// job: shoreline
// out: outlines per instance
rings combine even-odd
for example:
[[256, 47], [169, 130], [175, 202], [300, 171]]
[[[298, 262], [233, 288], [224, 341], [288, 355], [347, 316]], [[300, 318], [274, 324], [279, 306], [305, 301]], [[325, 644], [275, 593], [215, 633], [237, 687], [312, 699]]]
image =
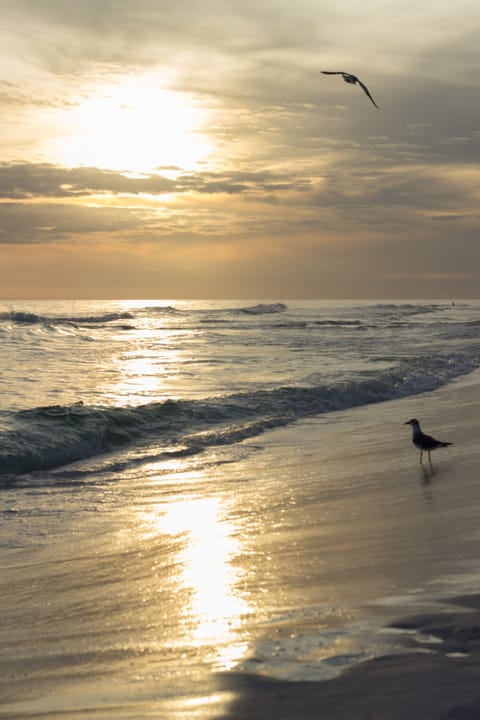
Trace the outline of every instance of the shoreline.
[[[322, 468], [323, 476], [335, 475], [335, 452], [347, 445], [354, 464], [349, 467], [338, 464], [336, 478], [356, 493], [354, 478], [371, 478], [360, 491], [368, 492], [371, 484], [376, 487], [372, 497], [381, 502], [378, 478], [385, 483], [385, 494], [397, 492], [398, 518], [392, 517], [405, 541], [405, 557], [398, 567], [411, 570], [402, 589], [405, 595], [382, 606], [382, 597], [359, 597], [359, 604], [373, 614], [378, 613], [384, 629], [398, 633], [399, 650], [374, 656], [346, 667], [335, 677], [318, 680], [290, 680], [264, 672], [236, 671], [220, 674], [220, 687], [236, 696], [228, 709], [214, 717], [220, 720], [235, 720], [246, 717], [262, 720], [307, 720], [322, 717], [338, 720], [404, 720], [408, 717], [421, 720], [477, 720], [480, 716], [480, 595], [476, 593], [475, 576], [469, 577], [476, 560], [476, 517], [480, 507], [478, 439], [480, 427], [479, 412], [479, 370], [432, 392], [340, 413], [329, 426], [320, 422], [307, 424], [302, 430], [320, 439], [305, 461]], [[420, 416], [427, 432], [454, 442], [448, 450], [432, 453], [432, 465], [419, 463], [418, 452], [411, 444], [410, 428], [403, 428], [401, 424], [413, 416]], [[425, 564], [425, 580], [422, 592], [415, 587], [416, 563]], [[411, 500], [416, 491], [425, 493], [425, 506], [413, 506]], [[413, 543], [405, 535], [420, 526], [419, 539]], [[399, 440], [390, 453], [385, 450], [394, 435]], [[393, 552], [387, 560], [379, 554], [379, 562], [392, 562]], [[304, 452], [311, 444], [311, 439], [305, 441]], [[321, 445], [321, 431], [328, 449]], [[276, 439], [281, 442], [281, 430]], [[336, 440], [336, 450], [330, 450]]]
[[[399, 621], [392, 626], [413, 630], [426, 639], [418, 651], [378, 657], [360, 664], [344, 672], [340, 677], [319, 682], [286, 682], [252, 675], [236, 674], [224, 675], [221, 680], [225, 689], [236, 694], [236, 699], [226, 713], [216, 716], [216, 720], [230, 720], [234, 718], [258, 718], [262, 720], [317, 720], [322, 717], [338, 720], [404, 720], [408, 717], [421, 720], [478, 720], [480, 713], [480, 594], [456, 599], [455, 603], [464, 610], [409, 617]], [[438, 641], [432, 651], [432, 637]]]
[[[63, 511], [54, 515], [59, 527], [37, 547], [20, 549], [5, 566], [2, 609], [4, 642], [3, 718], [130, 720], [146, 717], [210, 720], [319, 720], [479, 720], [480, 704], [480, 614], [478, 552], [480, 499], [478, 441], [480, 430], [480, 370], [429, 393], [346, 410], [299, 422], [244, 442], [235, 460], [214, 449], [198, 472], [176, 466], [159, 476], [153, 466], [132, 472], [122, 484], [106, 485], [100, 514], [96, 485], [67, 487]], [[455, 444], [432, 455], [433, 467], [421, 464], [405, 420], [417, 416], [426, 432]]]

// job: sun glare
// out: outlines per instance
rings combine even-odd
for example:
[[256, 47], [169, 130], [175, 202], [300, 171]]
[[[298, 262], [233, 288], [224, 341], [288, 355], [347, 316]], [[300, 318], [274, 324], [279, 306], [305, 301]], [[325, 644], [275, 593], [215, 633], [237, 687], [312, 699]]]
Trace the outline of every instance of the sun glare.
[[219, 498], [198, 498], [170, 503], [163, 514], [153, 513], [143, 519], [158, 532], [183, 536], [183, 543], [178, 556], [179, 570], [178, 576], [179, 586], [189, 590], [189, 607], [185, 609], [184, 627], [189, 629], [189, 641], [192, 646], [208, 645], [214, 648], [216, 664], [223, 669], [231, 668], [246, 651], [245, 643], [236, 636], [236, 630], [241, 623], [241, 617], [249, 611], [247, 604], [239, 595], [236, 586], [240, 573], [234, 561], [236, 555], [239, 551], [239, 545], [233, 529], [223, 515]]
[[93, 87], [81, 100], [72, 101], [69, 107], [60, 111], [53, 124], [59, 124], [59, 131], [54, 139], [48, 142], [47, 152], [54, 155], [56, 160], [70, 166], [90, 166], [122, 172], [145, 173], [161, 167], [172, 166], [187, 170], [195, 169], [196, 164], [206, 159], [212, 148], [212, 142], [204, 132], [210, 112], [192, 95], [162, 88], [150, 77], [130, 77]]

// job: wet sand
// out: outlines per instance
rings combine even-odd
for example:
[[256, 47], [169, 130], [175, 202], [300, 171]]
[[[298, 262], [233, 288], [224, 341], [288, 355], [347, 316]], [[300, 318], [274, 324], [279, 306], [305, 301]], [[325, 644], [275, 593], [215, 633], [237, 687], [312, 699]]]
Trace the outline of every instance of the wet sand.
[[[480, 716], [480, 595], [458, 599], [458, 605], [471, 610], [439, 614], [430, 614], [402, 619], [395, 626], [417, 632], [420, 640], [424, 635], [428, 640], [423, 647], [420, 641], [416, 652], [379, 657], [361, 664], [332, 680], [320, 682], [283, 682], [251, 675], [230, 675], [224, 677], [225, 687], [236, 693], [237, 699], [223, 718], [258, 718], [264, 720], [306, 720], [324, 718], [339, 720], [403, 720], [409, 719], [438, 720], [478, 720]], [[439, 639], [432, 652], [432, 638]]]
[[[39, 546], [14, 550], [4, 558], [0, 580], [1, 639], [0, 717], [5, 719], [132, 720], [154, 717], [169, 720], [282, 720], [471, 720], [480, 718], [480, 541], [480, 373], [475, 373], [432, 393], [321, 417], [247, 441], [235, 463], [212, 450], [212, 463], [200, 469], [159, 474], [154, 465], [104, 488], [76, 485], [65, 489], [67, 505], [50, 520], [50, 532]], [[418, 416], [425, 431], [454, 444], [421, 465], [405, 420]], [[50, 506], [48, 487], [42, 495], [29, 488], [25, 499]]]
[[[333, 473], [331, 447], [337, 432], [336, 450], [342, 458], [335, 473], [339, 482], [353, 488], [355, 476], [369, 497], [367, 504], [357, 496], [359, 510], [367, 512], [371, 530], [357, 520], [353, 522], [356, 546], [351, 558], [352, 584], [343, 597], [347, 605], [355, 604], [354, 593], [367, 618], [376, 616], [383, 627], [380, 631], [398, 640], [393, 652], [374, 652], [372, 657], [345, 667], [336, 677], [318, 681], [289, 681], [270, 672], [222, 674], [223, 686], [236, 696], [229, 708], [215, 717], [225, 720], [259, 719], [294, 720], [324, 719], [335, 720], [480, 720], [480, 595], [476, 594], [480, 579], [478, 518], [480, 514], [480, 417], [478, 373], [453, 383], [437, 392], [338, 415], [339, 423], [328, 429], [330, 449], [324, 452], [317, 446], [317, 460], [324, 473]], [[403, 435], [398, 425], [412, 417], [419, 417], [426, 431], [455, 444], [450, 448], [432, 454], [432, 466], [425, 460], [420, 466], [417, 450], [408, 448], [410, 434]], [[375, 498], [378, 507], [383, 501], [377, 474], [383, 474], [387, 493], [393, 493], [399, 508], [396, 519], [385, 504], [388, 527], [381, 529], [378, 514], [367, 509]], [[378, 583], [379, 598], [375, 599], [375, 583], [371, 582], [375, 564], [386, 565], [379, 574], [390, 572], [399, 582]], [[371, 543], [372, 558], [358, 568], [358, 545]], [[424, 505], [412, 502], [412, 492], [423, 493]], [[385, 602], [380, 597], [391, 585], [392, 597]], [[325, 548], [317, 546], [317, 559], [321, 561]], [[313, 552], [306, 532], [302, 543]], [[379, 547], [383, 537], [387, 550], [385, 555]], [[349, 426], [356, 431], [348, 438]], [[370, 643], [375, 644], [374, 627]]]

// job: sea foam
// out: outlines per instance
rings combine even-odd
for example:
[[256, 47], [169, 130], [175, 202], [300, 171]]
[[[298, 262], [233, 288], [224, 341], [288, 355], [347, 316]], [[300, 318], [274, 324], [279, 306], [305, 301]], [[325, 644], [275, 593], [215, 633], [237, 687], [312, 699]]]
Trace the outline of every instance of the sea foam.
[[0, 473], [13, 475], [55, 468], [73, 462], [116, 450], [140, 441], [148, 440], [163, 443], [166, 453], [171, 448], [182, 448], [174, 452], [194, 454], [213, 446], [231, 444], [260, 434], [270, 428], [283, 426], [308, 417], [406, 396], [435, 389], [453, 378], [471, 371], [478, 365], [478, 359], [459, 354], [441, 356], [423, 356], [402, 362], [399, 367], [378, 372], [366, 372], [363, 377], [331, 384], [318, 383], [304, 386], [286, 386], [191, 400], [169, 400], [130, 407], [97, 407], [79, 403], [39, 407], [17, 412], [11, 418], [12, 428], [0, 433]]

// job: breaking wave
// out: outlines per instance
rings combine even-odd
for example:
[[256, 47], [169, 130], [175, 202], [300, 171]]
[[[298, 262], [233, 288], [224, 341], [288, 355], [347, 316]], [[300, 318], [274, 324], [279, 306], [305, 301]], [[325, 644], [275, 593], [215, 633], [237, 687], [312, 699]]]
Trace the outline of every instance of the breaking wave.
[[35, 471], [51, 469], [118, 449], [140, 441], [162, 442], [167, 453], [194, 454], [213, 446], [232, 444], [260, 434], [267, 429], [290, 424], [307, 417], [397, 398], [435, 389], [457, 376], [470, 372], [480, 365], [479, 355], [452, 354], [447, 356], [424, 356], [403, 361], [395, 370], [365, 374], [360, 378], [332, 385], [288, 386], [196, 400], [169, 400], [132, 407], [106, 407], [88, 406], [81, 403], [32, 408], [11, 414], [9, 427], [0, 433], [0, 474], [19, 475]]
[[251, 306], [240, 308], [240, 312], [251, 315], [255, 315], [272, 314], [284, 312], [288, 308], [284, 303], [278, 302], [280, 303], [274, 303], [264, 304], [262, 303]]
[[43, 316], [32, 312], [24, 311], [4, 311], [0, 313], [0, 322], [10, 322], [24, 325], [28, 324], [33, 325], [41, 324], [46, 325], [88, 325], [103, 324], [120, 320], [129, 319], [133, 319], [134, 315], [129, 312], [115, 312], [107, 313], [96, 316]]

